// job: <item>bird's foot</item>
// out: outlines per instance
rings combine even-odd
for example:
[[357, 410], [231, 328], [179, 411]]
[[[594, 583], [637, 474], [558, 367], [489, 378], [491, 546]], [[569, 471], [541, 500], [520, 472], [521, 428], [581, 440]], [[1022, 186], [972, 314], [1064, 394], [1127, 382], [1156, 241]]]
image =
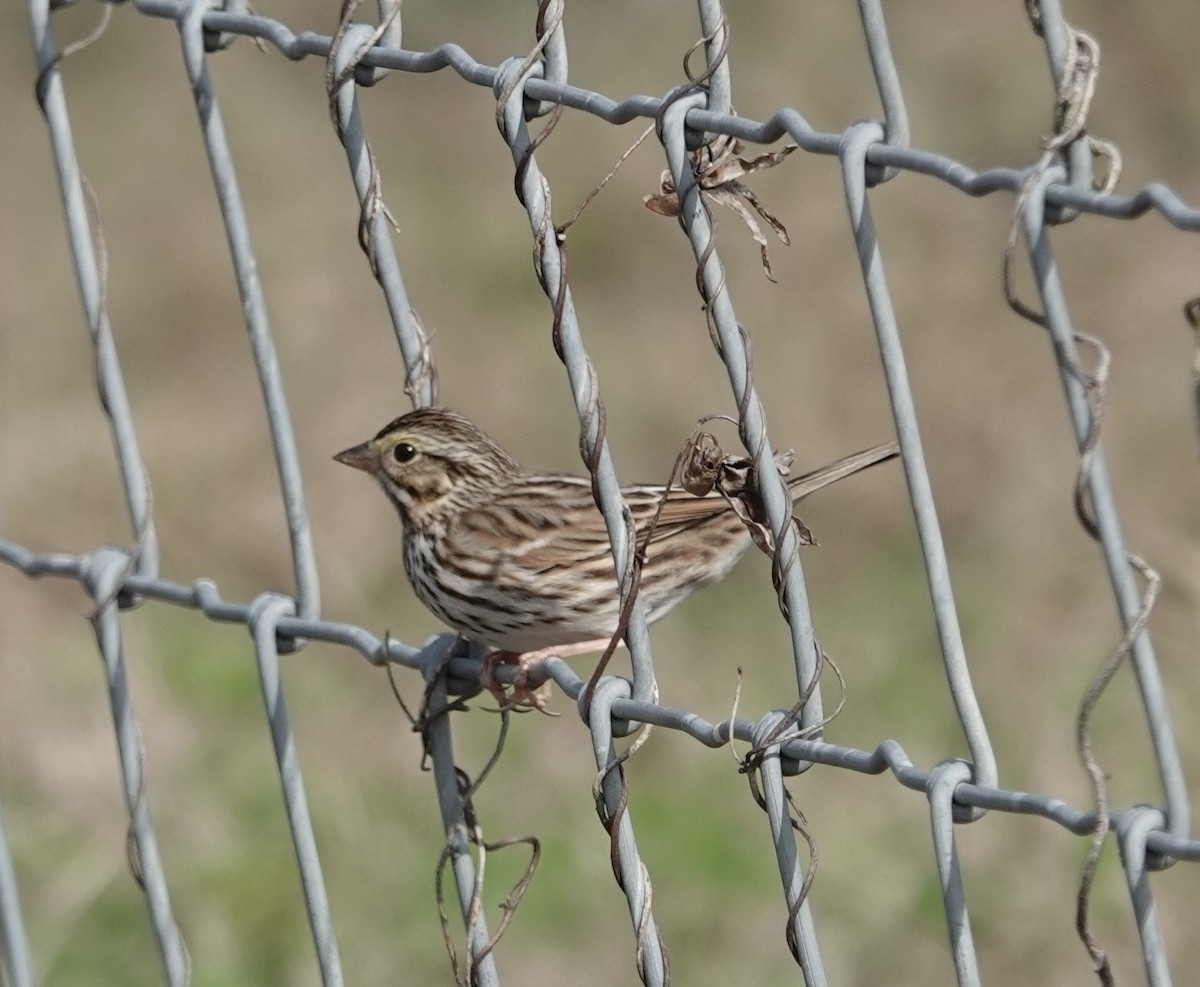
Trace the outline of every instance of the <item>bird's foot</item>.
[[[546, 681], [534, 690], [528, 686], [528, 676], [530, 669], [544, 657], [538, 653], [519, 654], [511, 651], [492, 650], [484, 657], [480, 673], [480, 683], [497, 701], [501, 711], [520, 711], [535, 710], [548, 713], [546, 708], [550, 695], [550, 682]], [[517, 673], [510, 688], [496, 678], [496, 670], [502, 665], [516, 665]]]
[[[566, 658], [601, 650], [609, 644], [607, 640], [581, 642], [522, 653], [500, 650], [492, 650], [484, 657], [480, 673], [480, 683], [497, 701], [502, 711], [520, 711], [535, 710], [551, 715], [547, 708], [552, 685], [548, 679], [535, 689], [528, 685], [530, 671], [550, 657]], [[495, 672], [502, 665], [516, 665], [517, 672], [511, 687], [507, 687], [496, 679]]]

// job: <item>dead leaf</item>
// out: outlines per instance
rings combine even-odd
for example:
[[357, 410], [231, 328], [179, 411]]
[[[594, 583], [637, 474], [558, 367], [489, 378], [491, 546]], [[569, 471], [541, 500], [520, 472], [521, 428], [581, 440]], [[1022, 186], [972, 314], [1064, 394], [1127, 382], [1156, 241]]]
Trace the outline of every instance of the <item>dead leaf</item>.
[[[720, 494], [743, 522], [757, 547], [770, 557], [775, 553], [774, 539], [766, 520], [766, 511], [751, 481], [754, 465], [753, 460], [745, 456], [725, 455], [713, 434], [700, 431], [689, 444], [682, 464], [681, 483], [684, 489], [696, 496], [705, 496], [715, 491]], [[783, 478], [789, 475], [794, 455], [792, 449], [774, 453], [775, 467]], [[816, 545], [815, 540], [806, 525], [793, 515], [792, 519], [802, 545]]]
[[[787, 246], [791, 243], [785, 225], [765, 207], [754, 192], [742, 180], [755, 172], [776, 166], [798, 148], [793, 144], [750, 158], [741, 157], [745, 145], [735, 139], [724, 137], [700, 148], [691, 155], [693, 170], [702, 196], [735, 212], [746, 226], [759, 247], [764, 276], [774, 282], [769, 259], [768, 240], [751, 211], [768, 224], [779, 239]], [[664, 171], [660, 179], [660, 193], [645, 196], [643, 201], [647, 208], [659, 215], [676, 218], [680, 213], [681, 205], [669, 172]]]

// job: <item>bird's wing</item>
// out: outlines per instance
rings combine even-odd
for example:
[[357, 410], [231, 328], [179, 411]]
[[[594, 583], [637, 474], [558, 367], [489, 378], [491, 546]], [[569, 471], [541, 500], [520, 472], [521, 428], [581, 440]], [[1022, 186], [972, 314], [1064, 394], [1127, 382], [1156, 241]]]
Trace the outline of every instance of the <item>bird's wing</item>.
[[529, 575], [579, 567], [581, 577], [588, 565], [612, 566], [607, 530], [592, 498], [589, 482], [581, 478], [565, 475], [528, 476], [522, 484], [485, 505], [461, 512], [447, 534], [447, 551], [501, 560], [499, 564], [505, 569], [522, 570]]
[[[568, 568], [573, 565], [611, 565], [607, 527], [592, 498], [590, 481], [577, 476], [551, 474], [527, 477], [520, 486], [483, 507], [462, 512], [449, 534], [449, 550], [468, 558], [495, 557], [499, 551], [509, 562], [533, 571]], [[711, 523], [713, 533], [735, 531], [745, 527], [722, 495], [714, 492], [700, 498], [674, 485], [663, 500], [662, 486], [639, 485], [622, 488], [641, 543], [653, 519], [652, 546]], [[852, 454], [787, 482], [794, 501], [854, 473], [895, 457], [899, 451], [893, 442]]]
[[[478, 508], [460, 512], [447, 535], [447, 551], [459, 558], [504, 558], [504, 564], [537, 572], [593, 564], [612, 567], [607, 527], [592, 498], [590, 482], [580, 477], [548, 475], [531, 477], [520, 488]], [[652, 545], [718, 518], [730, 510], [719, 493], [700, 498], [674, 487], [668, 495], [654, 528]], [[644, 536], [662, 498], [662, 487], [632, 486], [622, 490], [633, 517], [639, 543]]]

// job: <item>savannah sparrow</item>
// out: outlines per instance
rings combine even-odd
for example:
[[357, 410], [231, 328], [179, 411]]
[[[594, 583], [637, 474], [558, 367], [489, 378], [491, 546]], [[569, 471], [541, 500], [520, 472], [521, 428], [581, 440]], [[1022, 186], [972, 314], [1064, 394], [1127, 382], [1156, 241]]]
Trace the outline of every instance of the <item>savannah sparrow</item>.
[[[570, 475], [528, 473], [465, 417], [446, 408], [427, 408], [407, 413], [385, 426], [374, 438], [335, 455], [337, 461], [373, 475], [402, 518], [404, 568], [419, 600], [453, 629], [500, 650], [493, 660], [518, 661], [522, 668], [549, 655], [565, 657], [603, 650], [618, 625], [619, 601], [608, 534], [587, 479]], [[674, 486], [666, 497], [647, 548], [640, 589], [649, 622], [659, 619], [697, 589], [721, 579], [753, 543], [747, 524], [717, 490], [700, 497]], [[794, 500], [897, 454], [894, 443], [862, 451], [787, 482]], [[636, 524], [639, 547], [662, 500], [664, 486], [636, 485], [621, 489]]]

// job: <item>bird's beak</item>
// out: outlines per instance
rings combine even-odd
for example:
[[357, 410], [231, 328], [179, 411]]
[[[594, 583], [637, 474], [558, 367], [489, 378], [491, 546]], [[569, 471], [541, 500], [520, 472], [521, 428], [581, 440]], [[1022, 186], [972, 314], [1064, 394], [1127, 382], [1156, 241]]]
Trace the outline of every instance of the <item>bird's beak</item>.
[[375, 464], [375, 457], [368, 441], [347, 449], [337, 454], [332, 458], [340, 463], [369, 473], [373, 471]]

